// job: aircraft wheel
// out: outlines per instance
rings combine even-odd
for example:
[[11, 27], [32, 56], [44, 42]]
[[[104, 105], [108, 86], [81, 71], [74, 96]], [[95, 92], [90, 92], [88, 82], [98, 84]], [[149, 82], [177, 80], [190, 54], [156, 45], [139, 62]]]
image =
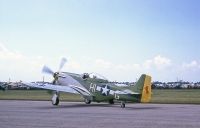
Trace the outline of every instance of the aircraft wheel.
[[114, 104], [114, 100], [112, 98], [110, 101], [109, 99], [109, 104]]
[[85, 103], [88, 104], [92, 103], [91, 102], [91, 100], [85, 99]]
[[121, 108], [125, 108], [125, 102], [121, 102]]
[[52, 98], [52, 104], [54, 105], [58, 105], [59, 103], [59, 98], [57, 94], [54, 94]]

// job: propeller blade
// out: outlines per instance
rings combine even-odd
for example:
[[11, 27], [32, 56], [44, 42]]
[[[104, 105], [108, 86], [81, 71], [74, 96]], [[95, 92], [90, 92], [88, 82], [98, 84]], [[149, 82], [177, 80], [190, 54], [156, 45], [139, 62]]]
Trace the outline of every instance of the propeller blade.
[[53, 75], [54, 73], [49, 67], [45, 66], [44, 66], [42, 70], [43, 73], [49, 74]]
[[67, 61], [67, 59], [66, 58], [62, 58], [60, 64], [59, 69], [59, 73]]

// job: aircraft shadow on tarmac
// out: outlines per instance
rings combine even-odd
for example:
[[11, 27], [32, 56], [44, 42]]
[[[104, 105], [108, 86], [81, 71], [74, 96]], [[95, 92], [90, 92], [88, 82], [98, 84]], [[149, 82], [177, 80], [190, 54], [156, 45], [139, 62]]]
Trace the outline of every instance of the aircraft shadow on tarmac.
[[75, 103], [73, 104], [63, 104], [56, 106], [52, 106], [52, 105], [40, 107], [40, 108], [49, 109], [54, 109], [69, 108], [77, 108], [92, 107], [120, 107], [116, 105], [104, 104], [86, 104], [76, 103], [78, 104]]
[[143, 107], [138, 107], [132, 106], [134, 107], [126, 107], [127, 110], [150, 110], [157, 109], [161, 109], [161, 107], [157, 107], [153, 106], [155, 107], [149, 106], [144, 107], [146, 106]]
[[[105, 107], [116, 108], [120, 108], [121, 110], [120, 106], [121, 105], [117, 103], [115, 104], [109, 104], [105, 103], [104, 105], [104, 103], [96, 104], [86, 104], [82, 103], [84, 104], [78, 103], [74, 103], [70, 104], [62, 104], [57, 106], [53, 106], [49, 105], [50, 106], [45, 106], [41, 107], [41, 106], [38, 108], [43, 109], [60, 109], [65, 108], [63, 109], [70, 108], [83, 108], [98, 107]], [[132, 110], [143, 110], [154, 109], [158, 109], [161, 107], [153, 106], [145, 106], [145, 105], [141, 107], [142, 106], [138, 107], [140, 106], [134, 106], [134, 104], [131, 106], [130, 107], [127, 103], [127, 106], [123, 109]]]

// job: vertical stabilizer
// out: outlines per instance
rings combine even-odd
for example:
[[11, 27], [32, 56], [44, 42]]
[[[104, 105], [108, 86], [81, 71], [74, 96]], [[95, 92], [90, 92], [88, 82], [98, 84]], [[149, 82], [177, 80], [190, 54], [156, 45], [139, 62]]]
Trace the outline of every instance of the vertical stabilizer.
[[141, 94], [141, 97], [140, 102], [149, 102], [151, 98], [151, 76], [145, 75], [147, 74], [142, 74], [140, 78], [137, 82], [135, 86], [133, 87], [132, 91], [136, 92]]

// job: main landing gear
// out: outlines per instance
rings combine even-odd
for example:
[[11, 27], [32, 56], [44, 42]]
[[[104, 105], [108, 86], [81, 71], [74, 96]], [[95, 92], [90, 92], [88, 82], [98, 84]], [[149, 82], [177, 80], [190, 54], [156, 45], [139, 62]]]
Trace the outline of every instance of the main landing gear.
[[52, 102], [53, 105], [58, 105], [59, 103], [59, 93], [57, 91], [54, 95], [53, 93]]
[[83, 101], [87, 104], [90, 104], [91, 102], [91, 100], [87, 99], [86, 99]]
[[121, 101], [121, 108], [125, 108], [125, 102], [123, 101]]
[[114, 104], [114, 100], [112, 98], [110, 101], [109, 99], [109, 104]]

